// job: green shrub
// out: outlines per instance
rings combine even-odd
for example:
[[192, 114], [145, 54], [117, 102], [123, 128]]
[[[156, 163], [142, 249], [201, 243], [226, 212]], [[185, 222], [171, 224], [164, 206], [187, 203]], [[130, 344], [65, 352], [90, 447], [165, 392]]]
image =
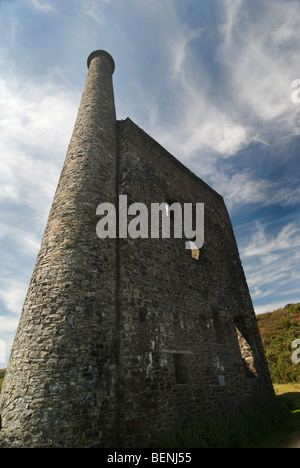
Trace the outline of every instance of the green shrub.
[[282, 309], [278, 309], [271, 313], [262, 314], [257, 316], [258, 326], [260, 331], [265, 352], [268, 363], [271, 376], [273, 383], [283, 384], [284, 383], [295, 383], [300, 381], [300, 366], [292, 362], [292, 350], [291, 346], [293, 341], [300, 338], [300, 304], [290, 304]]

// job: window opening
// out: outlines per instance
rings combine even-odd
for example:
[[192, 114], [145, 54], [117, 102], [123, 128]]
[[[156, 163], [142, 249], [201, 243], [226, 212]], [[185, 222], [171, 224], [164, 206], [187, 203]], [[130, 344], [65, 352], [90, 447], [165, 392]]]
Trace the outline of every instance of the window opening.
[[226, 386], [226, 382], [225, 377], [224, 375], [219, 375], [218, 377], [219, 385], [220, 387], [224, 387]]
[[257, 376], [257, 372], [255, 366], [254, 358], [251, 346], [250, 345], [236, 324], [236, 331], [240, 350], [243, 363], [244, 371], [247, 378], [252, 379], [256, 378]]
[[173, 356], [175, 371], [176, 384], [187, 384], [188, 382], [188, 372], [187, 368], [186, 357], [184, 354], [178, 353], [174, 353]]
[[212, 319], [215, 331], [216, 337], [217, 342], [222, 343], [225, 341], [224, 338], [224, 324], [221, 317], [220, 312], [215, 310], [212, 310]]
[[200, 250], [199, 250], [194, 242], [190, 240], [189, 242], [190, 244], [191, 254], [192, 258], [198, 261], [199, 261], [200, 255]]

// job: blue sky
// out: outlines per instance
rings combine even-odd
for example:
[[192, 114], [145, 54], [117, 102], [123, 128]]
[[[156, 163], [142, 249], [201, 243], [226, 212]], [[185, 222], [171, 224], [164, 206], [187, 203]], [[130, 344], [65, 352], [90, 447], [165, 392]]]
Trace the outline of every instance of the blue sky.
[[300, 302], [300, 192], [299, 181], [300, 105], [291, 101], [293, 79], [300, 79], [299, 53], [300, 45], [300, 1], [289, 0], [0, 0], [0, 306], [0, 340], [4, 340], [8, 354], [17, 325], [53, 197], [71, 135], [87, 73], [86, 61], [89, 53], [96, 49], [105, 49], [113, 56], [116, 66], [114, 82], [117, 116], [120, 120], [128, 116], [186, 165], [224, 196], [232, 221], [256, 312], [261, 313], [292, 302]]

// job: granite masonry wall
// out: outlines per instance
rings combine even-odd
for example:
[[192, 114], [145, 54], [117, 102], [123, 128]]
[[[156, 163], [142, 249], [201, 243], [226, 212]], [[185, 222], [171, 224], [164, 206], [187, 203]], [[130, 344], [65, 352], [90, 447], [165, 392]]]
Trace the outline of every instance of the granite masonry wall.
[[[89, 71], [75, 126], [22, 313], [1, 395], [0, 406], [1, 422], [0, 445], [10, 447], [128, 447], [151, 442], [191, 418], [232, 409], [241, 402], [263, 395], [273, 395], [273, 390], [252, 304], [229, 217], [222, 197], [204, 183], [129, 119], [116, 121], [112, 80], [114, 61], [105, 51], [95, 51], [88, 59]], [[205, 243], [199, 252], [185, 249], [185, 239], [99, 239], [96, 234], [96, 207], [103, 202], [111, 202], [118, 208], [118, 195], [127, 195], [129, 204], [140, 201], [150, 208], [150, 203], [205, 203]]]
[[207, 413], [220, 413], [231, 409], [254, 396], [272, 394], [272, 387], [249, 292], [240, 259], [231, 223], [222, 197], [191, 172], [130, 120], [119, 123], [119, 193], [128, 195], [128, 204], [138, 201], [149, 207], [151, 203], [205, 203], [205, 242], [197, 258], [193, 258], [191, 250], [185, 249], [185, 239], [119, 239], [120, 275], [120, 383], [121, 391], [119, 396], [122, 441], [126, 444], [132, 444], [161, 435], [192, 417], [198, 418]]

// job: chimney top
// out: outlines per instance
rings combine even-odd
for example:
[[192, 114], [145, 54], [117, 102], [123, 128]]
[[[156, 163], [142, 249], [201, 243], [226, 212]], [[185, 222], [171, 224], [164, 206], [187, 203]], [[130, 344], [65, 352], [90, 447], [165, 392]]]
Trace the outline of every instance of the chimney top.
[[113, 59], [111, 55], [107, 52], [103, 50], [96, 50], [90, 54], [88, 58], [87, 63], [88, 69], [89, 67], [91, 62], [93, 58], [94, 58], [97, 56], [103, 56], [107, 58], [110, 61], [112, 69], [112, 75], [114, 72], [115, 68], [115, 64]]

